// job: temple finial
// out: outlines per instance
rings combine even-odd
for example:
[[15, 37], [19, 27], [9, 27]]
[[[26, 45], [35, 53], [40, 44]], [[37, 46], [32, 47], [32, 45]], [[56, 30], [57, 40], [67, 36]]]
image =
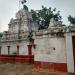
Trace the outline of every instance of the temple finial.
[[26, 0], [22, 0], [21, 3], [23, 4], [27, 2]]

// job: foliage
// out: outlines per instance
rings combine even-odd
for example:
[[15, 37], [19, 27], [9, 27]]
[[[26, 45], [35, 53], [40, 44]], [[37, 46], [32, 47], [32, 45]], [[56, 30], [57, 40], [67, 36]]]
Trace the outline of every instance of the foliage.
[[25, 5], [24, 4], [23, 9], [24, 9], [28, 11], [28, 7]]
[[53, 19], [57, 21], [60, 20], [61, 20], [60, 12], [55, 10], [57, 9], [56, 8], [52, 9], [51, 7], [49, 8], [42, 6], [42, 9], [40, 10], [36, 10], [38, 11], [31, 10], [32, 14], [33, 21], [36, 21], [39, 25], [39, 29], [44, 29], [48, 28], [49, 24], [51, 18], [55, 18]]
[[68, 21], [73, 25], [75, 25], [75, 17], [72, 17], [70, 14], [68, 17]]
[[2, 35], [4, 34], [0, 33], [0, 37], [4, 36]]

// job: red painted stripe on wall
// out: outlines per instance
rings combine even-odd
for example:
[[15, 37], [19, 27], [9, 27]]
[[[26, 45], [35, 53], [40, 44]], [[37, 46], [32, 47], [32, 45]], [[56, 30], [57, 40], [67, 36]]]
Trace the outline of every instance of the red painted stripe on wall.
[[28, 63], [33, 64], [34, 62], [34, 56], [32, 54], [31, 56], [27, 55], [0, 55], [0, 62], [15, 63], [17, 62], [20, 63]]
[[42, 62], [38, 61], [34, 61], [34, 68], [38, 69], [36, 70], [41, 70], [54, 71], [55, 72], [56, 71], [63, 72], [67, 72], [67, 63], [61, 63], [49, 62], [44, 62], [40, 61]]

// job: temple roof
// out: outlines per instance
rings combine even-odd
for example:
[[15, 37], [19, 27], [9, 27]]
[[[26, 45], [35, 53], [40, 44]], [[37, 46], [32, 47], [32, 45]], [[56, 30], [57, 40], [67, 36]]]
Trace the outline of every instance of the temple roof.
[[28, 11], [24, 9], [20, 9], [16, 14], [16, 18], [19, 19], [24, 17], [26, 19], [32, 19], [32, 15], [31, 12]]

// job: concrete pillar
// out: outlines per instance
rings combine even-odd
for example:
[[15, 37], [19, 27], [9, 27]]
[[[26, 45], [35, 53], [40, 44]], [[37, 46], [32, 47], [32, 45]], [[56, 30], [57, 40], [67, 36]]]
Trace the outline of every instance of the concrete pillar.
[[32, 55], [32, 45], [28, 45], [28, 54], [31, 55]]
[[8, 47], [8, 55], [10, 55], [10, 46], [6, 46]]
[[19, 55], [19, 47], [21, 46], [17, 45], [17, 55]]
[[72, 72], [73, 74], [74, 70], [74, 64], [73, 51], [72, 38], [72, 33], [66, 33], [66, 44], [67, 56], [67, 68], [68, 72]]

